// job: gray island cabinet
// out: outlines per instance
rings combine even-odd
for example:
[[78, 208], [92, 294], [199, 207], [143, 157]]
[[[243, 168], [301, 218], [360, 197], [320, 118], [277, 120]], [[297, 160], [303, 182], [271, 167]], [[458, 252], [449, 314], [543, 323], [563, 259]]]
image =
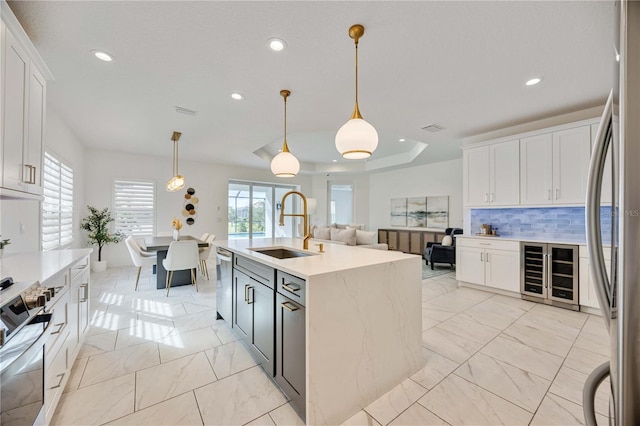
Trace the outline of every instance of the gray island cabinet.
[[[269, 376], [275, 381], [307, 424], [340, 424], [403, 381], [424, 365], [421, 346], [421, 257], [401, 253], [340, 245], [325, 244], [325, 254], [301, 249], [303, 240], [282, 238], [266, 239], [214, 241], [214, 245], [233, 253], [232, 273], [223, 276], [232, 282], [221, 284], [232, 288], [231, 305], [231, 318], [225, 318]], [[263, 248], [271, 248], [270, 254], [294, 250], [295, 256], [282, 259], [258, 252]], [[227, 312], [227, 306], [217, 308]]]

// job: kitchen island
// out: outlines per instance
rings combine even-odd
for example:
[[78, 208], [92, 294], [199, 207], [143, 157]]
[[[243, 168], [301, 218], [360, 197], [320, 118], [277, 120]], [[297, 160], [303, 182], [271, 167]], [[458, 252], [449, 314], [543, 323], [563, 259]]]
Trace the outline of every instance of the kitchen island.
[[[390, 390], [422, 367], [421, 336], [421, 257], [395, 252], [324, 243], [324, 254], [310, 240], [313, 250], [302, 250], [302, 239], [268, 239], [214, 241], [213, 245], [233, 252], [233, 317], [226, 319], [254, 352], [265, 370], [280, 385], [307, 424], [340, 424]], [[282, 255], [287, 253], [296, 257], [280, 259], [255, 250], [261, 248], [274, 248], [271, 254]], [[263, 315], [261, 320], [254, 319], [251, 327], [250, 315]], [[298, 347], [293, 340], [301, 340]]]

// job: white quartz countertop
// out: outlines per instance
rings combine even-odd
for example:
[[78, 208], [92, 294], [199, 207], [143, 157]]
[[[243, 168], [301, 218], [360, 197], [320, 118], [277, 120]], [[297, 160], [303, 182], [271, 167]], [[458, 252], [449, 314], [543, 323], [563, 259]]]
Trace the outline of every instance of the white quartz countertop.
[[[357, 247], [323, 242], [325, 253], [318, 253], [319, 248], [315, 244], [319, 243], [312, 238], [309, 242], [309, 250], [302, 250], [303, 244], [302, 239], [282, 238], [265, 238], [261, 239], [244, 239], [220, 241], [213, 241], [212, 244], [261, 263], [305, 279], [315, 275], [319, 275], [334, 272], [418, 257], [400, 252]], [[311, 253], [311, 256], [283, 259], [279, 259], [251, 250], [251, 248], [262, 248], [260, 247], [288, 248]]]
[[12, 277], [15, 282], [24, 281], [38, 281], [43, 282], [52, 277], [65, 268], [71, 265], [83, 257], [90, 254], [93, 250], [92, 248], [85, 249], [53, 250], [42, 252], [20, 253], [5, 255], [0, 260], [0, 277]]
[[[504, 237], [498, 236], [494, 237], [490, 237], [479, 235], [457, 235], [456, 238], [463, 238], [476, 239], [502, 241], [530, 242], [549, 243], [558, 244], [577, 245], [586, 246], [586, 242], [582, 240], [573, 240], [575, 241], [567, 240], [551, 240], [547, 238], [543, 239], [532, 237]], [[604, 247], [610, 247], [610, 244], [603, 244]]]

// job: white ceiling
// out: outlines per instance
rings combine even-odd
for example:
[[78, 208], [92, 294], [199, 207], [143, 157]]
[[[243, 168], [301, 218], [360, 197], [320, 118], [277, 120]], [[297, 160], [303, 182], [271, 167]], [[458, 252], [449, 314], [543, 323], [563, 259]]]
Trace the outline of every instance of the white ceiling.
[[[276, 153], [283, 137], [283, 104], [280, 89], [289, 89], [287, 143], [307, 172], [378, 169], [403, 163], [421, 164], [459, 157], [462, 137], [602, 104], [613, 82], [613, 1], [527, 2], [418, 2], [380, 1], [376, 2], [166, 1], [15, 1], [9, 3], [56, 78], [48, 87], [49, 102], [86, 145], [136, 153], [172, 156], [171, 132], [182, 131], [179, 158], [269, 168], [268, 157]], [[365, 25], [365, 34], [360, 43], [360, 109], [365, 119], [375, 126], [380, 136], [379, 148], [367, 162], [341, 160], [334, 146], [335, 131], [351, 116], [354, 100], [354, 46], [347, 29], [356, 22]], [[282, 37], [289, 47], [277, 54], [265, 46], [270, 37]], [[89, 54], [93, 48], [109, 51], [117, 60], [105, 64]], [[541, 85], [526, 88], [523, 82], [536, 75], [545, 77]], [[175, 113], [175, 105], [199, 111], [196, 117]], [[435, 122], [446, 130], [431, 134], [420, 128]], [[229, 97], [232, 92], [241, 92], [246, 98], [237, 102]], [[416, 157], [416, 142], [429, 144]]]

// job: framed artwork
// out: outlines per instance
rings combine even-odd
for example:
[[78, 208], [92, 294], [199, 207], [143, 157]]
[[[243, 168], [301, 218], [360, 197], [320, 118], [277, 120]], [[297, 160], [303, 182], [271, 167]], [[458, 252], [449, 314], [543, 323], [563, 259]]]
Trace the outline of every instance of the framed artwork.
[[427, 201], [426, 212], [426, 227], [431, 228], [444, 229], [448, 227], [448, 196], [430, 196], [426, 197]]
[[392, 198], [391, 201], [391, 226], [407, 226], [407, 198]]
[[425, 227], [427, 222], [427, 197], [413, 197], [407, 199], [407, 227]]

